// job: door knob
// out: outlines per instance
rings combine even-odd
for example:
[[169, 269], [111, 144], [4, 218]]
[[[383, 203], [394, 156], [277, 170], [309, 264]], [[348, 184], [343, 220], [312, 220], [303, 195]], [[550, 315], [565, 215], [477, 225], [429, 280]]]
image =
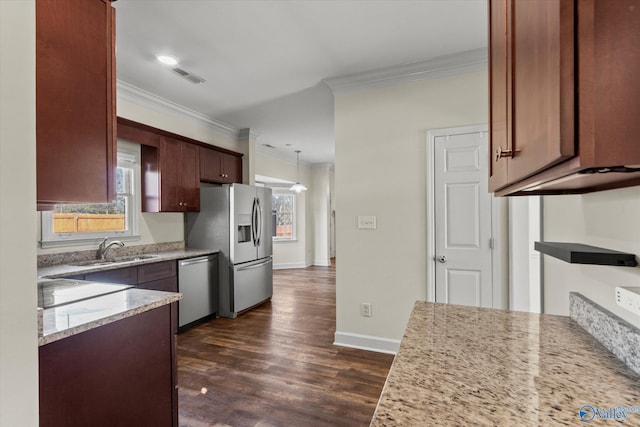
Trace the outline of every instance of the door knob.
[[438, 256], [437, 259], [440, 263], [446, 263], [447, 260], [446, 256], [442, 255], [440, 256]]

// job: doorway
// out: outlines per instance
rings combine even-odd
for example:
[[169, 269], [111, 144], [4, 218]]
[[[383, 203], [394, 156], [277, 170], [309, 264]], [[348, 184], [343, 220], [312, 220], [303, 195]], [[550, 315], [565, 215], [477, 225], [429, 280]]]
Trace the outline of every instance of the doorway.
[[488, 190], [488, 125], [469, 126], [434, 130], [428, 132], [427, 139], [427, 275], [428, 279], [427, 300], [435, 302], [497, 308], [508, 308], [507, 273], [503, 238], [507, 235], [505, 230], [506, 204], [502, 198], [495, 198]]

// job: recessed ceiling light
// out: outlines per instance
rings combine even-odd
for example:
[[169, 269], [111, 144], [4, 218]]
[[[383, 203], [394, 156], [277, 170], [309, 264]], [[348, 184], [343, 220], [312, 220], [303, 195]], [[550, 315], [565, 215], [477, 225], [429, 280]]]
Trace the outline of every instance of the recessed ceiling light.
[[157, 54], [156, 59], [160, 62], [167, 65], [175, 65], [179, 62], [178, 61], [175, 57], [164, 55], [158, 55]]

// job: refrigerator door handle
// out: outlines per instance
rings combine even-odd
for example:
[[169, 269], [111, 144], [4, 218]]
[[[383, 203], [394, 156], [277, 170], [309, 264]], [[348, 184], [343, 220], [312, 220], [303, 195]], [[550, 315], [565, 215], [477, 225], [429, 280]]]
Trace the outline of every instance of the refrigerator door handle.
[[252, 206], [251, 223], [252, 243], [254, 244], [254, 248], [258, 244], [256, 243], [257, 239], [256, 230], [257, 226], [256, 221], [256, 210], [257, 212], [256, 206], [257, 200], [258, 199], [254, 198]]
[[256, 198], [257, 206], [257, 217], [258, 229], [256, 234], [257, 236], [257, 242], [256, 246], [260, 246], [261, 244], [261, 239], [263, 227], [262, 220], [262, 211], [259, 198]]
[[268, 260], [262, 262], [257, 264], [253, 264], [248, 266], [242, 267], [237, 269], [237, 271], [244, 271], [253, 269], [261, 267], [270, 264], [272, 261], [270, 257]]

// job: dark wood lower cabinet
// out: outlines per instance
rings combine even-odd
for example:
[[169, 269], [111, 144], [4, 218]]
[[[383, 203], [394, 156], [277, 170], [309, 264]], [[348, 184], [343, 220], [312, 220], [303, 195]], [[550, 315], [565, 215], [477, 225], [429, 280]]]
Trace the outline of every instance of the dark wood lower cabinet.
[[176, 386], [177, 378], [175, 348], [176, 303], [174, 303], [109, 324], [39, 347], [40, 417], [40, 426], [45, 427], [53, 426], [77, 427], [150, 426], [157, 427], [178, 425], [177, 391]]

